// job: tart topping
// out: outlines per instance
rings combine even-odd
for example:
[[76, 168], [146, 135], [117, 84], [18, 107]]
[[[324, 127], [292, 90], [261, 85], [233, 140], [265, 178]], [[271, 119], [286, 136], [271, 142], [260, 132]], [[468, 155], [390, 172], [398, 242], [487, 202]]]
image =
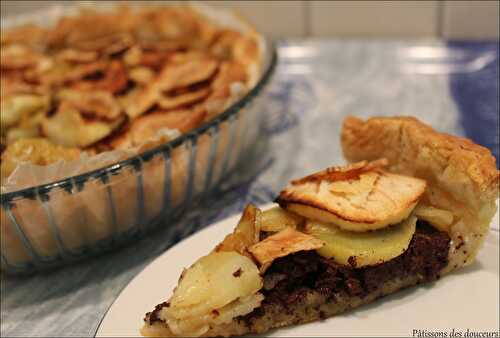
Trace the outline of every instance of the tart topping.
[[370, 163], [364, 161], [344, 168], [331, 168], [300, 180], [295, 181], [281, 193], [277, 201], [284, 208], [309, 219], [327, 223], [332, 223], [345, 230], [361, 232], [379, 229], [398, 223], [407, 218], [415, 207], [426, 188], [426, 182], [420, 179], [388, 173], [375, 167], [378, 161]]
[[[262, 287], [263, 283], [256, 265], [247, 257], [233, 251], [229, 252], [213, 252], [201, 258], [182, 274], [179, 284], [169, 302], [170, 306], [162, 309], [159, 317], [168, 324], [173, 333], [180, 335], [199, 335], [207, 331], [210, 323], [223, 323], [229, 321], [236, 316], [248, 313], [260, 305], [263, 297], [257, 293]], [[234, 276], [235, 272], [238, 272], [238, 276]]]
[[154, 138], [158, 133], [157, 127], [186, 132], [198, 127], [206, 121], [212, 119], [240, 97], [256, 81], [261, 59], [256, 33], [250, 28], [244, 32], [234, 31], [223, 23], [219, 25], [194, 6], [171, 6], [129, 9], [126, 5], [109, 11], [82, 10], [78, 15], [62, 17], [54, 26], [45, 28], [34, 25], [21, 26], [10, 28], [1, 34], [0, 69], [0, 90], [1, 114], [0, 151], [2, 152], [18, 139], [43, 137], [52, 144], [100, 152], [139, 146], [139, 150], [152, 143], [159, 144]]
[[192, 111], [187, 109], [180, 109], [166, 112], [162, 111], [157, 111], [140, 117], [133, 123], [129, 127], [126, 131], [113, 137], [110, 142], [113, 148], [124, 149], [136, 146], [143, 144], [145, 140], [152, 139], [156, 136], [163, 130], [176, 130], [182, 133], [190, 130], [196, 127], [205, 117], [205, 111], [200, 109]]
[[307, 222], [305, 228], [306, 232], [325, 242], [325, 245], [317, 250], [320, 255], [327, 258], [333, 258], [336, 263], [343, 265], [349, 265], [353, 267], [360, 267], [379, 264], [390, 260], [404, 253], [408, 247], [412, 237], [415, 232], [417, 218], [412, 216], [401, 223], [387, 228], [363, 233], [359, 233], [343, 230], [331, 224], [324, 224], [312, 221]]
[[289, 227], [296, 229], [300, 225], [304, 223], [304, 219], [297, 215], [281, 208], [282, 207], [277, 206], [262, 212], [261, 218], [261, 230], [268, 232], [277, 232]]
[[252, 259], [254, 257], [249, 253], [248, 248], [259, 241], [260, 237], [261, 223], [261, 210], [250, 204], [245, 209], [239, 222], [233, 233], [225, 237], [225, 239], [215, 249], [216, 252], [227, 251], [235, 251]]
[[163, 97], [163, 94], [178, 88], [183, 88], [209, 79], [217, 69], [217, 62], [208, 58], [203, 59], [193, 60], [189, 59], [181, 62], [173, 62], [164, 66], [157, 78], [147, 86], [138, 94], [137, 101], [133, 102], [127, 109], [127, 114], [133, 119], [147, 112], [156, 102]]
[[108, 121], [112, 121], [115, 119], [120, 117], [121, 113], [121, 108], [111, 94], [106, 91], [91, 91], [69, 90], [63, 90], [58, 94], [58, 99], [62, 101], [61, 105], [67, 105], [72, 107], [79, 111], [82, 116], [89, 118], [96, 118]]
[[279, 232], [250, 247], [249, 250], [262, 267], [260, 269], [262, 274], [267, 269], [276, 258], [283, 257], [296, 252], [312, 250], [320, 248], [324, 245], [323, 241], [311, 236], [288, 227]]
[[51, 140], [55, 140], [56, 143], [67, 147], [78, 147], [82, 148], [91, 145], [109, 135], [124, 122], [125, 117], [121, 116], [110, 122], [94, 118], [89, 119], [84, 117], [80, 110], [69, 102], [61, 105], [56, 113], [52, 116], [43, 120], [41, 125], [43, 134]]
[[67, 148], [53, 144], [42, 138], [32, 138], [30, 139], [21, 139], [13, 143], [3, 152], [1, 157], [2, 161], [1, 172], [2, 177], [6, 177], [20, 164], [29, 162], [38, 165], [47, 165], [62, 160], [77, 160], [80, 156], [80, 150], [75, 148]]
[[361, 174], [385, 167], [388, 163], [386, 159], [383, 158], [372, 162], [362, 161], [344, 166], [330, 167], [313, 174], [307, 176], [300, 179], [293, 180], [291, 181], [292, 185], [300, 185], [304, 183], [311, 182], [319, 183], [323, 181], [332, 182], [349, 180], [358, 178]]
[[168, 109], [172, 109], [184, 106], [189, 104], [193, 104], [205, 98], [210, 92], [209, 88], [201, 88], [194, 91], [181, 94], [171, 95], [164, 95], [158, 99], [158, 106], [163, 109], [167, 110]]
[[[176, 318], [183, 318], [188, 316], [204, 314], [228, 304], [238, 298], [252, 294], [258, 291], [262, 287], [262, 282], [255, 264], [248, 258], [235, 252], [213, 252], [197, 261], [195, 264], [183, 273], [179, 285], [170, 300], [170, 310], [172, 316]], [[239, 277], [233, 276], [233, 272], [240, 270]]]
[[454, 220], [454, 216], [453, 213], [447, 210], [437, 208], [426, 204], [420, 203], [414, 210], [414, 215], [419, 219], [426, 221], [438, 229], [442, 231], [449, 232], [451, 226]]
[[263, 282], [257, 266], [253, 261], [253, 256], [249, 253], [248, 248], [259, 241], [260, 235], [260, 221], [261, 211], [253, 205], [248, 205], [244, 211], [242, 217], [233, 233], [227, 236], [221, 244], [210, 254], [200, 259], [182, 274], [179, 284], [169, 302], [169, 306], [162, 309], [160, 315], [160, 319], [166, 322], [172, 332], [176, 335], [183, 335], [198, 336], [208, 331], [210, 324], [220, 324], [229, 322], [235, 317], [250, 313], [254, 308], [259, 307], [264, 297], [257, 292], [262, 288]]

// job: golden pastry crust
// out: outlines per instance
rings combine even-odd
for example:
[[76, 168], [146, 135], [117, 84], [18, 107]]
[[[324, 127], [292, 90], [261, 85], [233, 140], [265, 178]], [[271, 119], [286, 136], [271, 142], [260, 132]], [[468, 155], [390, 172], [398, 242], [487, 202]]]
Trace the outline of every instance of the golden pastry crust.
[[450, 231], [451, 242], [449, 257], [449, 263], [443, 273], [468, 264], [473, 261], [487, 234], [491, 220], [497, 209], [496, 202], [499, 192], [499, 172], [496, 167], [495, 159], [489, 150], [472, 142], [468, 139], [437, 132], [429, 126], [412, 117], [375, 117], [364, 121], [354, 117], [347, 117], [344, 122], [341, 135], [342, 148], [345, 158], [350, 162], [365, 160], [373, 160], [384, 157], [389, 161], [388, 170], [393, 172], [425, 179], [429, 184], [422, 201], [432, 206], [450, 211], [455, 215]]

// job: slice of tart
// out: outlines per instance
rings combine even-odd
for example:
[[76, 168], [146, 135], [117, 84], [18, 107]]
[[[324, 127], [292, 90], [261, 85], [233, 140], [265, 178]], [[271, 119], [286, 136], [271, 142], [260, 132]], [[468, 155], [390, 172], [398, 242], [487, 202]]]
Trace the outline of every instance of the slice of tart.
[[156, 306], [153, 311], [146, 314], [141, 332], [145, 336], [228, 336], [262, 333], [275, 328], [323, 319], [370, 302], [406, 287], [435, 280], [449, 272], [472, 262], [486, 235], [492, 218], [496, 211], [499, 182], [499, 172], [489, 151], [465, 139], [442, 134], [412, 118], [374, 118], [365, 122], [355, 118], [347, 118], [342, 131], [342, 144], [345, 157], [354, 163], [341, 167], [333, 167], [291, 182], [279, 195], [274, 208], [263, 211], [251, 205], [247, 206], [236, 228], [210, 253], [182, 272], [178, 285], [169, 300]]

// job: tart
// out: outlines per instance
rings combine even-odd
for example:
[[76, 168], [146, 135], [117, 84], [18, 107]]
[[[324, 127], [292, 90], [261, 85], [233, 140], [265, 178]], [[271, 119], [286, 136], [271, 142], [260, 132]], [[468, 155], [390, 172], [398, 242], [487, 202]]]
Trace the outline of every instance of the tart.
[[[188, 4], [157, 7], [128, 8], [124, 6], [98, 11], [84, 9], [76, 15], [63, 17], [52, 27], [25, 25], [2, 30], [0, 63], [1, 145], [2, 159], [6, 150], [10, 156], [22, 149], [37, 149], [41, 139], [52, 148], [67, 148], [69, 152], [84, 151], [91, 154], [120, 149], [136, 149], [166, 132], [175, 135], [186, 133], [214, 118], [250, 89], [256, 82], [261, 62], [261, 38], [250, 25], [241, 22], [242, 29], [232, 28], [204, 13], [203, 8]], [[30, 163], [51, 162], [57, 152], [51, 152], [51, 157], [38, 162], [31, 162], [26, 157], [14, 160]], [[2, 177], [8, 177], [13, 170], [10, 165], [2, 166]], [[67, 156], [61, 155], [58, 159], [67, 161]]]
[[342, 134], [342, 146], [349, 165], [332, 167], [291, 182], [276, 198], [276, 207], [263, 211], [252, 205], [247, 206], [235, 230], [208, 254], [183, 271], [172, 296], [146, 314], [141, 332], [145, 336], [228, 336], [263, 333], [275, 328], [320, 320], [374, 301], [378, 298], [407, 287], [436, 280], [453, 270], [472, 263], [488, 231], [489, 225], [496, 210], [499, 182], [499, 172], [489, 151], [465, 139], [439, 133], [414, 118], [375, 118], [365, 121], [349, 117], [344, 123]]

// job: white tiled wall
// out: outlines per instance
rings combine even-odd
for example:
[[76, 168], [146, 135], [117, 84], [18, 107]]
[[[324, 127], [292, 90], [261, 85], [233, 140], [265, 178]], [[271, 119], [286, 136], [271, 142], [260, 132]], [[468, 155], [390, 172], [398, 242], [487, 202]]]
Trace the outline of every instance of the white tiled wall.
[[208, 4], [214, 6], [221, 6], [233, 9], [244, 16], [261, 31], [267, 34], [271, 34], [277, 36], [304, 36], [306, 33], [306, 19], [305, 15], [306, 11], [307, 1], [209, 1]]
[[436, 36], [438, 23], [437, 1], [318, 1], [311, 1], [310, 18], [311, 33], [316, 36], [329, 36], [333, 35], [354, 36]]
[[[256, 25], [260, 30], [269, 35], [282, 37], [315, 36], [358, 36], [371, 37], [378, 36], [397, 37], [406, 36], [441, 37], [449, 39], [499, 39], [499, 1], [435, 1], [210, 1], [211, 5], [228, 7], [236, 10]], [[1, 0], [1, 13], [2, 17], [49, 5], [58, 1], [17, 1]]]
[[475, 39], [494, 38], [498, 39], [499, 35], [499, 1], [446, 1], [444, 5], [443, 36], [452, 39], [456, 38]]

